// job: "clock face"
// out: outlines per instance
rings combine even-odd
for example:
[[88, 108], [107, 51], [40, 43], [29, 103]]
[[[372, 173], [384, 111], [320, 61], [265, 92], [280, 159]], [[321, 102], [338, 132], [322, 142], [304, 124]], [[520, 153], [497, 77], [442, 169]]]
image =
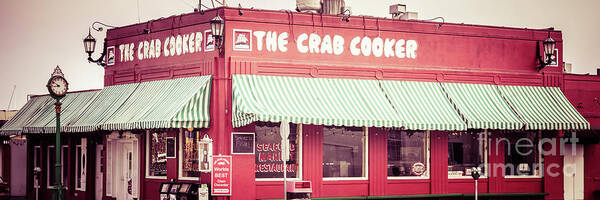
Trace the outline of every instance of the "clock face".
[[50, 92], [54, 95], [59, 96], [64, 96], [67, 92], [68, 88], [68, 84], [64, 77], [58, 76], [56, 76], [51, 79], [48, 86], [49, 92]]

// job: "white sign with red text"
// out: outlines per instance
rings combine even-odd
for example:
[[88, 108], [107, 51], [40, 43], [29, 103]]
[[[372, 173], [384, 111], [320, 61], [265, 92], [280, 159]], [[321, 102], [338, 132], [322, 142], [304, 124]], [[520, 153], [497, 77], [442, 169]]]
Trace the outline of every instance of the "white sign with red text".
[[232, 157], [229, 155], [219, 155], [217, 156], [213, 156], [213, 168], [211, 178], [212, 192], [211, 192], [213, 196], [231, 196], [232, 192], [231, 190], [231, 186], [232, 180], [231, 182]]

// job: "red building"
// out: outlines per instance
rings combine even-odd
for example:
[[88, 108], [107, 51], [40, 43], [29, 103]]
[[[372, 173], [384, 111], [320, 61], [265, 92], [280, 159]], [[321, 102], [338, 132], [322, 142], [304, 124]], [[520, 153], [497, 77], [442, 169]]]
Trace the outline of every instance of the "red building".
[[[575, 193], [591, 200], [598, 189], [594, 153], [600, 149], [596, 132], [600, 123], [599, 111], [600, 77], [563, 74], [562, 40], [561, 31], [550, 29], [539, 30], [353, 16], [347, 22], [334, 15], [234, 8], [219, 8], [211, 10], [175, 16], [108, 30], [106, 40], [107, 53], [104, 90], [70, 93], [64, 100], [65, 164], [64, 177], [68, 199], [86, 198], [119, 199], [158, 199], [161, 183], [172, 181], [182, 183], [211, 183], [211, 174], [208, 155], [232, 155], [231, 199], [273, 199], [283, 197], [283, 164], [278, 160], [281, 154], [279, 127], [282, 120], [290, 121], [290, 157], [286, 174], [289, 179], [312, 181], [312, 197], [447, 198], [452, 200], [473, 196], [474, 182], [471, 177], [473, 167], [481, 167], [483, 176], [479, 181], [479, 193], [484, 197], [515, 199], [569, 199]], [[52, 163], [53, 139], [51, 135], [53, 113], [31, 112], [48, 106], [47, 96], [34, 97], [3, 129], [3, 133], [26, 134], [28, 138], [28, 176], [34, 177], [34, 168], [40, 167], [40, 181], [53, 180], [45, 163]], [[541, 70], [538, 56], [542, 54], [541, 43], [549, 36], [556, 41], [555, 60]], [[225, 27], [222, 48], [212, 35], [209, 21], [217, 15], [224, 19]], [[204, 150], [199, 144], [205, 135], [213, 140], [212, 153], [203, 154]], [[586, 172], [569, 178], [567, 168], [579, 163], [572, 170]], [[51, 185], [36, 190], [49, 199]], [[29, 198], [34, 200], [36, 184], [31, 178]], [[561, 143], [573, 143], [572, 136], [579, 139], [577, 149]], [[561, 151], [576, 152], [567, 157]]]

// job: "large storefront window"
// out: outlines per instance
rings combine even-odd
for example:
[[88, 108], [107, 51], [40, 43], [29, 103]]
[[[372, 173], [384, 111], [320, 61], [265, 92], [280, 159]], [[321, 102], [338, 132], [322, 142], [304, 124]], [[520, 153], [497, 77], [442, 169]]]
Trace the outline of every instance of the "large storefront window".
[[504, 138], [499, 140], [505, 140], [505, 176], [539, 176], [541, 171], [543, 168], [541, 161], [541, 155], [539, 151], [539, 132], [518, 132], [514, 133], [503, 134]]
[[367, 134], [363, 127], [325, 127], [323, 130], [323, 178], [334, 177], [367, 177], [367, 166], [365, 163], [367, 160]]
[[487, 145], [485, 132], [454, 132], [448, 134], [448, 177], [464, 177], [471, 178], [472, 170], [475, 167], [480, 167], [482, 175], [486, 174], [486, 161]]
[[199, 147], [200, 135], [201, 135], [199, 131], [189, 131], [185, 130], [182, 134], [180, 138], [181, 143], [180, 164], [180, 170], [179, 170], [181, 178], [199, 178], [199, 162], [198, 160], [199, 156], [198, 145]]
[[154, 177], [162, 177], [166, 176], [167, 172], [166, 166], [167, 162], [166, 155], [166, 140], [167, 132], [151, 132], [147, 138], [148, 149], [147, 176]]
[[[271, 123], [261, 123], [256, 123], [255, 130], [256, 139], [255, 160], [255, 176], [257, 179], [276, 178], [283, 178], [283, 163], [281, 160], [281, 143], [280, 128], [279, 124]], [[287, 171], [286, 178], [296, 178], [300, 177], [300, 162], [301, 158], [300, 151], [301, 126], [290, 123], [290, 133], [288, 138], [290, 142], [290, 158], [287, 164]]]
[[397, 130], [389, 131], [388, 138], [388, 177], [428, 177], [429, 157], [428, 151], [429, 149], [428, 136], [427, 132], [401, 131]]

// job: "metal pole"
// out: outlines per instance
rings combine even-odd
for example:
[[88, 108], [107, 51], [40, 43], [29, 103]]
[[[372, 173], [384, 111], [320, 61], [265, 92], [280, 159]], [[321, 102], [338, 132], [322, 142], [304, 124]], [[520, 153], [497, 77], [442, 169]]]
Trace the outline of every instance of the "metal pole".
[[55, 165], [55, 184], [54, 199], [59, 200], [63, 200], [62, 196], [61, 173], [61, 140], [60, 129], [61, 125], [60, 121], [61, 105], [60, 99], [56, 99], [55, 107], [56, 111], [56, 128], [55, 149], [56, 160]]
[[283, 180], [284, 184], [283, 182], [284, 188], [284, 200], [287, 200], [287, 183], [286, 178], [287, 168], [285, 159], [283, 159], [284, 170], [283, 175], [284, 179]]
[[478, 182], [479, 181], [475, 180], [475, 200], [478, 200]]

